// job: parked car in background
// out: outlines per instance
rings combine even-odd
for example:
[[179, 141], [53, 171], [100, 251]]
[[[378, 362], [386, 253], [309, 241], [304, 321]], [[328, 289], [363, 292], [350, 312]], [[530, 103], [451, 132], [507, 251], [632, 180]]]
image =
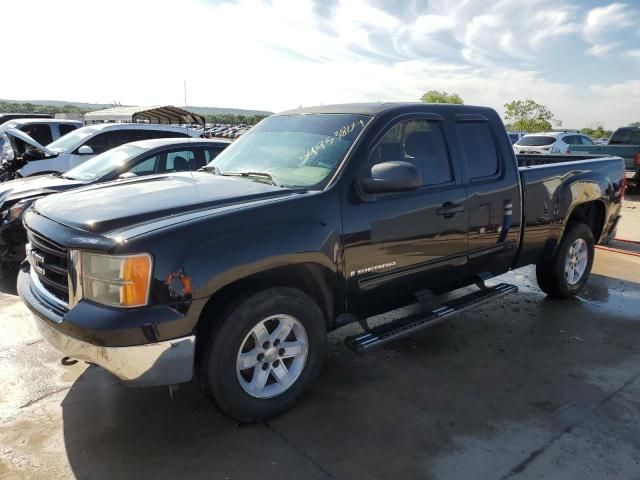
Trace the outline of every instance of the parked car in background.
[[591, 146], [595, 145], [592, 139], [578, 132], [565, 131], [561, 132], [545, 132], [525, 135], [518, 141], [514, 145], [515, 154], [565, 154], [569, 153], [569, 147], [575, 145], [587, 145]]
[[526, 135], [526, 132], [512, 131], [507, 131], [508, 135], [512, 144], [514, 144], [520, 140], [520, 139]]
[[[201, 171], [111, 182], [39, 199], [23, 214], [28, 236], [27, 259], [18, 275], [18, 291], [43, 337], [64, 355], [97, 364], [133, 385], [169, 385], [196, 379], [203, 392], [228, 415], [242, 422], [262, 421], [289, 409], [319, 374], [327, 346], [327, 331], [358, 321], [364, 330], [348, 338], [347, 346], [359, 352], [420, 331], [460, 311], [517, 290], [512, 284], [485, 285], [485, 279], [534, 263], [540, 288], [552, 297], [569, 298], [580, 292], [587, 282], [594, 257], [594, 245], [614, 232], [622, 208], [624, 168], [621, 158], [586, 159], [576, 162], [565, 156], [530, 155], [526, 160], [531, 166], [520, 168], [500, 117], [493, 109], [460, 105], [376, 103], [310, 107], [270, 116], [234, 143]], [[433, 306], [413, 315], [382, 325], [369, 325], [366, 318], [421, 299]], [[455, 298], [438, 296], [473, 284], [478, 287]]]
[[141, 140], [159, 138], [198, 138], [202, 133], [185, 127], [178, 127], [156, 124], [130, 123], [104, 123], [81, 128], [45, 146], [20, 132], [9, 128], [6, 133], [16, 155], [12, 166], [17, 177], [24, 177], [49, 173], [62, 173], [77, 166], [95, 156], [123, 144]]
[[580, 153], [586, 153], [600, 155], [609, 155], [622, 157], [625, 161], [626, 175], [628, 182], [636, 186], [640, 185], [640, 127], [624, 127], [616, 130], [606, 145], [579, 145], [571, 146], [571, 152]]
[[16, 266], [24, 257], [24, 246], [26, 242], [26, 235], [22, 222], [22, 213], [37, 199], [56, 193], [118, 179], [185, 171], [193, 171], [203, 167], [212, 160], [231, 143], [227, 141], [218, 140], [169, 138], [165, 139], [144, 140], [122, 145], [96, 156], [63, 174], [42, 175], [14, 180], [0, 184], [0, 272]]
[[0, 125], [1, 125], [10, 120], [19, 119], [29, 118], [50, 119], [54, 118], [52, 114], [23, 113], [0, 113]]
[[5, 133], [10, 127], [21, 131], [32, 137], [38, 144], [46, 145], [71, 132], [84, 126], [83, 122], [71, 120], [64, 120], [41, 118], [26, 118], [24, 119], [15, 119], [6, 122], [0, 126], [0, 159], [9, 159], [13, 158], [13, 151]]

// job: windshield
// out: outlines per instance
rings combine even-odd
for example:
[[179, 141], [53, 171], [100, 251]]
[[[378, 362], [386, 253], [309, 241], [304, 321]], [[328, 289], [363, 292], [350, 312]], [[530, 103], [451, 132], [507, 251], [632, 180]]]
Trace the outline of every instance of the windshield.
[[609, 144], [638, 145], [640, 144], [640, 130], [628, 129], [619, 129], [614, 133], [609, 142]]
[[286, 187], [303, 187], [313, 189], [321, 189], [329, 180], [332, 173], [336, 171], [346, 153], [364, 127], [372, 117], [362, 115], [342, 114], [296, 114], [292, 115], [268, 117], [217, 156], [208, 166], [215, 167], [222, 174], [246, 172], [268, 173], [279, 183]]
[[119, 147], [109, 150], [86, 161], [74, 168], [66, 172], [63, 177], [75, 180], [90, 181], [101, 177], [123, 166], [134, 157], [145, 151], [145, 149], [137, 146], [125, 144]]
[[553, 144], [557, 140], [553, 137], [547, 136], [534, 135], [529, 136], [525, 136], [518, 141], [515, 145], [522, 146], [544, 146]]
[[48, 144], [46, 147], [59, 153], [66, 153], [71, 151], [82, 144], [86, 139], [96, 133], [99, 129], [92, 127], [84, 127], [75, 130]]

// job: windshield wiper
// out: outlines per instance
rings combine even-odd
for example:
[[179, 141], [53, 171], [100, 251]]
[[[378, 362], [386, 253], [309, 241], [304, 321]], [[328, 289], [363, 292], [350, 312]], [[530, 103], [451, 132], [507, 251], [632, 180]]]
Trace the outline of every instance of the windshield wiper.
[[282, 183], [277, 180], [271, 173], [265, 172], [257, 172], [249, 171], [247, 172], [226, 172], [222, 173], [222, 172], [218, 173], [219, 175], [226, 176], [235, 176], [247, 178], [250, 177], [258, 177], [267, 178], [271, 183], [273, 185], [277, 187], [283, 187]]

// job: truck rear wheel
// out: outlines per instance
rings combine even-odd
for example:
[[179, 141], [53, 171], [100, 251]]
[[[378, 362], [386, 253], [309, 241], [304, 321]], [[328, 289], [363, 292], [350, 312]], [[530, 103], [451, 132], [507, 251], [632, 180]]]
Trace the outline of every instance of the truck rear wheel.
[[320, 372], [326, 349], [326, 324], [321, 310], [311, 298], [299, 290], [286, 287], [279, 287], [265, 290], [243, 297], [231, 305], [217, 318], [206, 319], [215, 322], [215, 329], [203, 339], [203, 343], [199, 349], [198, 371], [199, 383], [204, 393], [228, 416], [241, 422], [253, 422], [266, 420], [291, 408], [305, 389]]
[[593, 264], [594, 252], [594, 239], [591, 229], [585, 224], [578, 222], [570, 222], [567, 228], [554, 257], [549, 260], [536, 265], [536, 275], [538, 284], [542, 291], [551, 297], [560, 298], [569, 298], [579, 293], [587, 282]]

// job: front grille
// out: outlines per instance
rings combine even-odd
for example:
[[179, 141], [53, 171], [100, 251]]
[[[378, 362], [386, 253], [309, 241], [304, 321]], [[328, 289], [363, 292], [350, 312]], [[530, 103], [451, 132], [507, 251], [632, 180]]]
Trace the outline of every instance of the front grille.
[[31, 249], [30, 257], [31, 267], [36, 274], [42, 285], [47, 291], [60, 300], [66, 303], [69, 301], [69, 295], [67, 271], [67, 251], [60, 246], [46, 239], [32, 231], [28, 231], [27, 234]]

